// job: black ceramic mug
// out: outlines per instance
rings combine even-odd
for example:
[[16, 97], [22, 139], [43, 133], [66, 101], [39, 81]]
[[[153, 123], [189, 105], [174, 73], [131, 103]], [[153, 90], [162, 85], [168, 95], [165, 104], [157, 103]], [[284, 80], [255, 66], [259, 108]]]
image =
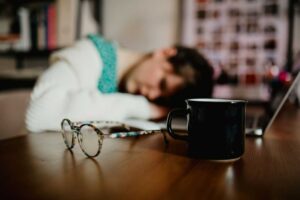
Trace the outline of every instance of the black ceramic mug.
[[[169, 112], [167, 120], [167, 129], [169, 134], [175, 139], [187, 141], [188, 145], [188, 153], [192, 156], [199, 158], [215, 160], [227, 160], [240, 158], [244, 152], [245, 128], [245, 115], [246, 101], [240, 100], [210, 99], [186, 99], [187, 109], [176, 109]], [[179, 134], [173, 131], [172, 126], [172, 120], [175, 115], [187, 115], [187, 124], [188, 134], [186, 135]]]

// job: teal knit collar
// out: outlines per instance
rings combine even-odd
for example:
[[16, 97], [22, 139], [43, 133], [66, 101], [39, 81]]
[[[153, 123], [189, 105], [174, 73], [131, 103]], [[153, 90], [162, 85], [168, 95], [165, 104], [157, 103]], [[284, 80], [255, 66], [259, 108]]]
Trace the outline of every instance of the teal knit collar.
[[98, 52], [103, 64], [102, 74], [98, 82], [98, 90], [102, 92], [103, 93], [113, 93], [117, 92], [117, 76], [116, 67], [117, 63], [116, 46], [115, 44], [109, 41], [98, 35], [90, 34], [89, 33], [88, 37], [93, 43], [95, 46]]

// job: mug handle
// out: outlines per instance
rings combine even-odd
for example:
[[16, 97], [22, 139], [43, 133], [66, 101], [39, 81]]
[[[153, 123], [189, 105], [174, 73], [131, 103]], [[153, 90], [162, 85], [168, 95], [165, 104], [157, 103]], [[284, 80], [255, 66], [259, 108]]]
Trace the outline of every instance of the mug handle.
[[189, 113], [189, 110], [187, 109], [173, 109], [175, 110], [171, 110], [168, 115], [167, 120], [167, 130], [170, 136], [175, 139], [182, 140], [186, 141], [188, 137], [188, 135], [177, 134], [173, 131], [172, 126], [172, 122], [173, 116], [180, 115], [185, 115]]

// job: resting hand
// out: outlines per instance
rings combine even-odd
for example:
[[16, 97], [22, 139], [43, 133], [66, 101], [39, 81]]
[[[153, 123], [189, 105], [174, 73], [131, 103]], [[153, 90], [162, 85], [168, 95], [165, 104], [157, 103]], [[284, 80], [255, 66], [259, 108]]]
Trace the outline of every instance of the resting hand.
[[150, 102], [151, 116], [150, 115], [151, 119], [161, 119], [167, 116], [167, 115], [169, 111], [170, 110], [166, 107], [161, 106], [151, 103]]

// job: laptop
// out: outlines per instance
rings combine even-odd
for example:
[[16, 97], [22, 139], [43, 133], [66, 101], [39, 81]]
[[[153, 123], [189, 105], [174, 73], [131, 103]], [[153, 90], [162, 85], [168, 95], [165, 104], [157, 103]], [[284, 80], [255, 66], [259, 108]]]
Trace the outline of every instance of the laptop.
[[[300, 80], [300, 72], [298, 72], [294, 79], [289, 87], [285, 87], [280, 89], [280, 90], [275, 91], [277, 92], [271, 96], [271, 98], [268, 103], [268, 108], [263, 111], [265, 112], [257, 114], [251, 113], [254, 115], [252, 115], [248, 113], [246, 115], [246, 128], [245, 132], [246, 136], [250, 136], [261, 137], [263, 136], [265, 132], [267, 132], [270, 127], [281, 109], [288, 98], [292, 91], [296, 86]], [[186, 125], [187, 123], [186, 118], [182, 118], [178, 117], [173, 119], [172, 128], [177, 131], [180, 131], [185, 132], [187, 128]], [[166, 130], [166, 121], [163, 121], [163, 122], [159, 124], [162, 130]]]
[[246, 118], [246, 136], [256, 136], [260, 137], [264, 135], [265, 131], [266, 133], [270, 127], [281, 109], [288, 98], [292, 91], [296, 86], [300, 80], [300, 73], [298, 72], [291, 85], [287, 88], [282, 88], [276, 91], [276, 93], [272, 95], [272, 97], [264, 114], [260, 115], [247, 115]]
[[[246, 128], [245, 132], [246, 136], [262, 137], [264, 134], [270, 127], [289, 96], [300, 80], [300, 72], [298, 72], [294, 79], [289, 87], [285, 87], [278, 90], [272, 96], [268, 104], [268, 108], [264, 112], [257, 115], [246, 114]], [[124, 122], [142, 130], [166, 130], [166, 120], [159, 123], [141, 120], [124, 121]], [[173, 121], [172, 128], [177, 131], [181, 131], [185, 132], [187, 127], [186, 126], [187, 123], [185, 118], [174, 118]]]

